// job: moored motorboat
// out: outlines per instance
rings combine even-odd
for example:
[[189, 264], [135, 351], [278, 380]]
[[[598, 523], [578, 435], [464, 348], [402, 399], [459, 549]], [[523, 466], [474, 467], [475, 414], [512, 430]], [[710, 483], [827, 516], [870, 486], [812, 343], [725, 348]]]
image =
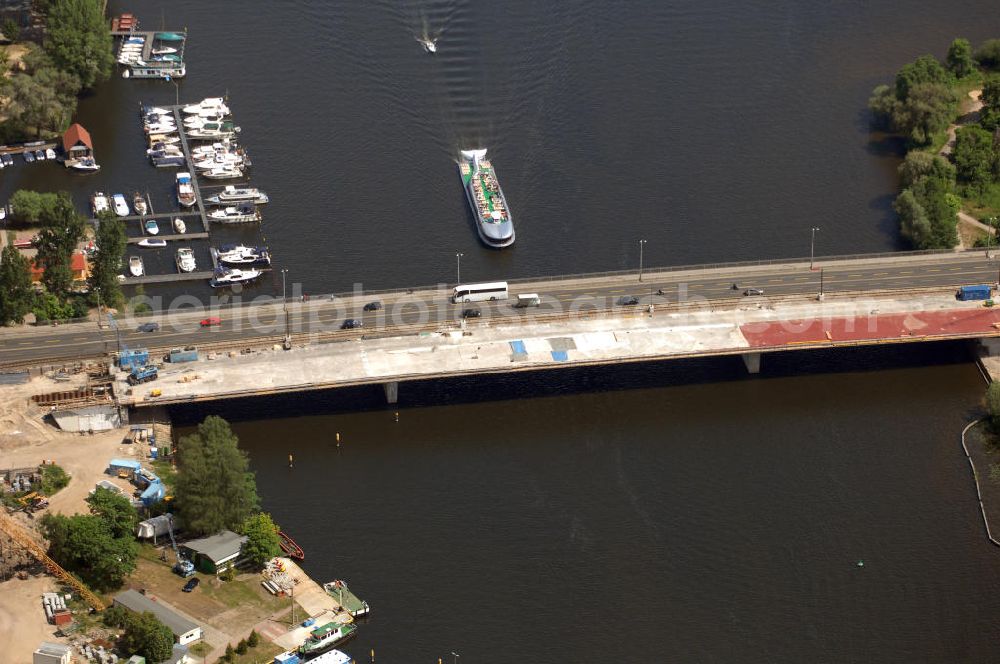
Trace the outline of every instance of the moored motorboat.
[[143, 260], [138, 256], [129, 256], [129, 271], [132, 276], [138, 277], [143, 276], [144, 272]]
[[135, 192], [133, 196], [133, 206], [137, 214], [141, 216], [145, 215], [147, 213], [148, 209], [147, 203], [143, 195], [139, 192]]
[[164, 55], [173, 54], [177, 53], [177, 49], [170, 47], [159, 47], [151, 50], [151, 55]]
[[211, 211], [206, 215], [210, 220], [222, 223], [242, 223], [259, 221], [261, 216], [259, 211], [253, 203], [246, 202], [232, 207], [219, 208]]
[[177, 199], [179, 204], [184, 207], [192, 207], [196, 202], [196, 198], [192, 182], [192, 178], [189, 172], [176, 173], [176, 181]]
[[154, 166], [160, 168], [181, 167], [185, 165], [186, 161], [185, 157], [182, 155], [174, 155], [167, 154], [163, 155], [150, 156], [150, 159]]
[[179, 42], [185, 40], [186, 36], [182, 34], [171, 32], [158, 32], [153, 35], [156, 40], [170, 42]]
[[124, 195], [119, 193], [117, 193], [112, 195], [112, 202], [115, 213], [119, 216], [127, 216], [131, 213]]
[[187, 132], [189, 138], [201, 140], [208, 139], [213, 140], [231, 138], [240, 131], [240, 128], [235, 126], [231, 121], [224, 121], [222, 122], [207, 122], [201, 127]]
[[371, 608], [367, 602], [362, 600], [353, 593], [349, 588], [345, 580], [341, 579], [337, 579], [323, 584], [323, 589], [331, 596], [337, 600], [338, 604], [349, 612], [355, 618], [366, 616], [370, 613]]
[[158, 224], [155, 219], [150, 219], [145, 222], [144, 227], [147, 234], [155, 236], [159, 234], [159, 228]]
[[199, 174], [209, 179], [233, 179], [240, 178], [244, 175], [242, 169], [234, 167], [218, 167], [207, 171], [203, 171]]
[[92, 157], [86, 157], [67, 163], [67, 166], [71, 169], [81, 172], [88, 173], [99, 171], [101, 166], [96, 163]]
[[199, 103], [186, 106], [181, 109], [184, 114], [197, 114], [203, 110], [210, 109], [224, 110], [228, 113], [229, 110], [224, 98], [220, 97], [202, 99]]
[[196, 268], [196, 263], [193, 251], [191, 248], [179, 248], [176, 253], [176, 263], [179, 271], [185, 273], [193, 272]]
[[183, 219], [179, 218], [174, 218], [172, 223], [174, 229], [177, 234], [186, 234], [186, 225]]
[[94, 215], [96, 217], [100, 215], [100, 213], [108, 211], [110, 209], [109, 205], [109, 201], [107, 197], [103, 192], [97, 191], [91, 197], [91, 208]]
[[480, 237], [484, 243], [493, 248], [501, 248], [509, 246], [515, 242], [515, 233], [506, 199], [500, 186], [493, 165], [486, 159], [487, 149], [462, 151], [459, 166], [460, 173], [467, 200], [476, 222], [476, 227]]
[[303, 656], [316, 655], [332, 648], [356, 635], [357, 625], [352, 623], [342, 624], [331, 622], [311, 630], [309, 638], [298, 648], [298, 653]]
[[221, 268], [215, 272], [213, 277], [210, 281], [210, 285], [216, 288], [245, 283], [250, 282], [260, 277], [264, 273], [260, 270], [252, 268], [247, 269], [229, 268]]
[[225, 265], [232, 266], [268, 266], [271, 262], [271, 258], [267, 247], [250, 247], [240, 244], [229, 244], [213, 250], [219, 262]]
[[147, 247], [165, 247], [167, 244], [166, 240], [161, 239], [145, 238], [137, 243], [138, 246]]
[[51, 148], [47, 148], [45, 151], [46, 159], [51, 160], [55, 160], [57, 157], [56, 152]]
[[231, 185], [227, 185], [224, 189], [217, 194], [206, 199], [205, 202], [215, 204], [221, 204], [243, 202], [252, 202], [256, 204], [265, 204], [269, 202], [269, 198], [267, 194], [254, 187], [241, 188]]

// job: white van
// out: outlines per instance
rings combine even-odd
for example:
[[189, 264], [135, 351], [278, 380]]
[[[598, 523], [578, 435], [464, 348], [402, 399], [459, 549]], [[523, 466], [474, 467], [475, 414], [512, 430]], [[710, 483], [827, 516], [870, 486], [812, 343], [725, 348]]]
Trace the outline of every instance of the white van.
[[517, 295], [517, 300], [514, 305], [515, 308], [537, 307], [540, 303], [540, 296], [535, 293], [529, 293], [525, 294], [521, 294]]

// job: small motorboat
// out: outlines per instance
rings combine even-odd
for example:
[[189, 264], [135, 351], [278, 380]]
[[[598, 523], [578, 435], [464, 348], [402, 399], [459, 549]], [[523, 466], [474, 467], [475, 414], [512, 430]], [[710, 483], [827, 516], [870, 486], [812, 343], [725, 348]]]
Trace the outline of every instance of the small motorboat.
[[49, 160], [55, 160], [56, 158], [56, 154], [53, 148], [47, 148], [45, 151], [46, 159]]
[[91, 205], [92, 211], [95, 217], [99, 216], [101, 213], [109, 210], [109, 202], [107, 196], [102, 192], [96, 191], [91, 198]]
[[186, 234], [186, 225], [183, 219], [179, 218], [174, 218], [172, 223], [174, 230], [177, 234]]
[[184, 155], [177, 155], [166, 154], [162, 155], [153, 155], [150, 158], [154, 166], [159, 167], [181, 167], [185, 165], [186, 161]]
[[147, 201], [140, 192], [135, 192], [133, 196], [133, 206], [135, 210], [140, 216], [144, 216], [148, 211]]
[[150, 219], [145, 222], [144, 227], [147, 234], [155, 236], [159, 234], [159, 228], [156, 220]]
[[264, 273], [260, 270], [252, 268], [243, 270], [235, 268], [224, 268], [218, 270], [210, 281], [210, 285], [215, 288], [224, 287], [249, 282], [255, 280]]
[[69, 164], [69, 168], [82, 172], [95, 172], [100, 170], [101, 166], [96, 163], [92, 157], [85, 157], [77, 160]]
[[36, 161], [46, 161], [46, 152], [42, 149], [37, 149], [34, 154]]
[[196, 201], [196, 197], [192, 182], [192, 175], [188, 172], [176, 173], [176, 183], [177, 199], [179, 204], [184, 207], [191, 207], [195, 205]]
[[131, 256], [129, 259], [129, 271], [132, 276], [139, 277], [144, 275], [144, 268], [142, 259], [138, 256]]
[[0, 206], [0, 221], [1, 221], [5, 220], [7, 215], [6, 206]]
[[179, 272], [189, 273], [192, 272], [196, 269], [196, 263], [192, 248], [179, 248], [176, 253], [176, 262]]
[[115, 212], [118, 216], [129, 216], [130, 210], [124, 195], [117, 193], [112, 196], [113, 207]]
[[162, 107], [148, 106], [141, 106], [141, 115], [144, 117], [150, 115], [159, 115], [163, 116], [172, 115], [171, 111], [167, 109]]
[[176, 145], [180, 143], [180, 138], [177, 136], [151, 134], [149, 138], [151, 148], [156, 144], [171, 145]]
[[14, 162], [13, 157], [8, 153], [4, 153], [0, 158], [5, 165], [6, 166], [13, 166]]
[[165, 247], [167, 244], [166, 240], [160, 239], [145, 238], [137, 243], [138, 246], [147, 247]]
[[166, 54], [162, 55], [157, 55], [150, 58], [150, 62], [181, 62], [182, 60], [180, 56], [173, 54]]
[[436, 39], [424, 38], [418, 38], [418, 42], [422, 45], [425, 51], [432, 54], [437, 52], [436, 43]]
[[229, 110], [225, 102], [225, 98], [206, 98], [202, 100], [197, 104], [189, 105], [182, 108], [182, 112], [186, 114], [197, 114], [203, 110], [208, 109], [220, 109], [228, 113]]
[[158, 56], [175, 54], [179, 51], [175, 48], [171, 47], [160, 46], [162, 47], [155, 48], [151, 50], [151, 55]]
[[33, 163], [35, 160], [34, 154], [29, 150], [25, 150], [22, 154], [23, 159], [27, 163]]
[[183, 156], [183, 150], [175, 144], [170, 144], [160, 141], [162, 142], [156, 142], [146, 151], [148, 156]]

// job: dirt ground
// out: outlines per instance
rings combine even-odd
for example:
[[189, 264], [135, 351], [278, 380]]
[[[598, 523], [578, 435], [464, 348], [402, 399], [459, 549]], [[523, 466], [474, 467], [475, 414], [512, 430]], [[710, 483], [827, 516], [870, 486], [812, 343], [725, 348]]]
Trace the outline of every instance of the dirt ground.
[[52, 577], [46, 576], [38, 576], [23, 580], [13, 578], [0, 584], [0, 653], [4, 653], [2, 661], [12, 664], [30, 664], [32, 660], [32, 653], [42, 641], [61, 642], [66, 643], [65, 639], [55, 638], [56, 626], [47, 623], [42, 605], [41, 593], [57, 591], [57, 587]]
[[[42, 420], [47, 410], [29, 402], [30, 395], [71, 388], [83, 382], [82, 377], [70, 382], [58, 382], [45, 378], [37, 378], [24, 385], [0, 386], [0, 468], [25, 467], [39, 464], [43, 459], [55, 461], [72, 476], [69, 485], [52, 497], [48, 509], [35, 514], [36, 518], [46, 511], [54, 511], [68, 514], [86, 511], [85, 499], [98, 481], [111, 478], [103, 473], [110, 458], [133, 456], [132, 447], [145, 451], [144, 446], [122, 444], [125, 434], [122, 429], [92, 435], [63, 432]], [[31, 663], [33, 651], [42, 640], [66, 642], [53, 637], [56, 627], [47, 623], [41, 603], [41, 593], [57, 590], [54, 578], [44, 575], [22, 580], [15, 578], [0, 583], [0, 652], [4, 663]]]

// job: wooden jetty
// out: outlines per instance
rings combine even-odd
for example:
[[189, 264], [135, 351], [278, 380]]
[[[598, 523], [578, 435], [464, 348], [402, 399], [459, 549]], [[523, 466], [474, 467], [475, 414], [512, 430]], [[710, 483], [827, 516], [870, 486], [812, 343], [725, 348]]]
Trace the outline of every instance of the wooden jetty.
[[159, 283], [167, 283], [200, 280], [209, 280], [214, 276], [214, 272], [210, 271], [157, 275], [146, 275], [139, 277], [128, 277], [124, 285], [152, 284]]
[[[169, 242], [172, 241], [179, 241], [209, 239], [209, 233], [186, 233], [184, 234], [179, 234], [155, 236], [153, 239], [161, 239]], [[152, 236], [147, 237], [143, 236], [141, 237], [132, 237], [127, 239], [127, 244], [138, 244], [138, 243], [151, 238]]]

